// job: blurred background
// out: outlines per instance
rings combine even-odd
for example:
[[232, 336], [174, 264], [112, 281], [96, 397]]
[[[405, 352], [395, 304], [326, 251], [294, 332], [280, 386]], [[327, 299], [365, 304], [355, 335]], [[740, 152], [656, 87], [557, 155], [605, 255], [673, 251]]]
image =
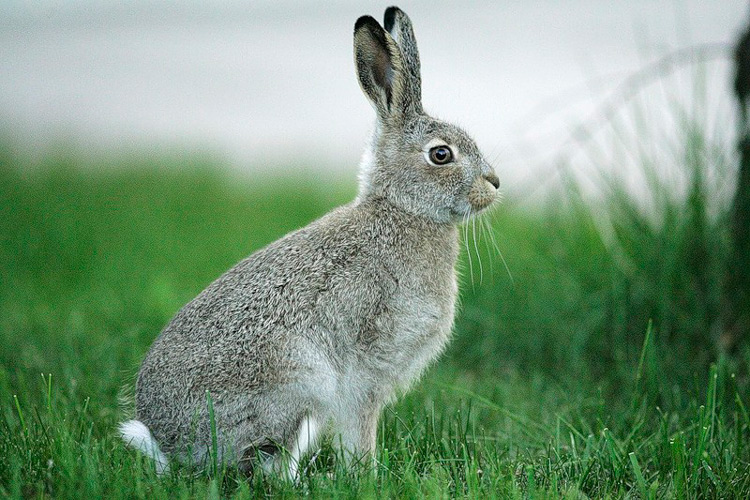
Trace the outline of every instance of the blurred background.
[[[6, 0], [0, 7], [0, 126], [11, 145], [36, 155], [61, 144], [87, 155], [129, 154], [135, 151], [200, 151], [244, 172], [298, 167], [353, 177], [374, 114], [359, 90], [352, 63], [352, 26], [357, 17], [366, 13], [381, 19], [385, 4], [374, 2], [277, 0], [181, 2], [142, 0], [122, 3], [104, 0], [34, 1]], [[588, 0], [561, 2], [547, 0], [480, 2], [414, 1], [400, 5], [413, 19], [421, 49], [425, 107], [430, 113], [462, 124], [496, 163], [505, 191], [524, 193], [543, 182], [559, 155], [573, 155], [582, 146], [570, 137], [576, 124], [597, 118], [608, 99], [619, 102], [627, 77], [681, 48], [733, 42], [749, 11], [744, 0], [646, 0], [603, 2]], [[694, 96], [693, 66], [668, 60], [662, 69], [662, 80], [637, 90], [648, 97], [650, 114]], [[731, 106], [727, 107], [731, 75], [727, 58], [708, 57], [702, 84], [709, 88], [711, 129], [717, 124], [731, 132]]]

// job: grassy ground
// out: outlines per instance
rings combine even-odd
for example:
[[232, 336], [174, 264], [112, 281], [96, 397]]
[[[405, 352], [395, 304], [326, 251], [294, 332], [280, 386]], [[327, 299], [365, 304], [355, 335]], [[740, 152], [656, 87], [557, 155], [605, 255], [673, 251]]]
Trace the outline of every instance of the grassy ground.
[[491, 216], [493, 232], [513, 279], [485, 237], [467, 236], [463, 263], [462, 305], [450, 350], [416, 387], [382, 416], [375, 473], [337, 469], [329, 446], [305, 466], [302, 480], [295, 486], [268, 477], [240, 478], [231, 468], [200, 474], [176, 467], [167, 477], [156, 479], [152, 464], [121, 444], [113, 429], [128, 411], [120, 407], [147, 347], [173, 313], [218, 275], [247, 254], [354, 196], [354, 186], [280, 179], [259, 183], [176, 162], [168, 169], [145, 165], [98, 174], [76, 170], [69, 160], [53, 159], [34, 171], [10, 156], [0, 160], [0, 497], [145, 498], [288, 496], [348, 497], [645, 498], [750, 498], [749, 350], [743, 341], [728, 355], [717, 351], [716, 320], [726, 242], [724, 215], [709, 211], [700, 178], [687, 200], [663, 200], [657, 217], [643, 215], [625, 194], [614, 189], [597, 208], [583, 203], [572, 188], [537, 210], [521, 209], [511, 199]]

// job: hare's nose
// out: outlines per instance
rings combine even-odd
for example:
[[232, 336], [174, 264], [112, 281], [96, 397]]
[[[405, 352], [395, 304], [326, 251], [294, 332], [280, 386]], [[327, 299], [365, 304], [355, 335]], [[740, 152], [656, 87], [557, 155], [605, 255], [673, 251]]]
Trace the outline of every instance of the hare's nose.
[[489, 173], [491, 174], [484, 175], [483, 178], [487, 181], [492, 185], [493, 185], [495, 189], [499, 189], [500, 181], [499, 183], [499, 178], [493, 173]]

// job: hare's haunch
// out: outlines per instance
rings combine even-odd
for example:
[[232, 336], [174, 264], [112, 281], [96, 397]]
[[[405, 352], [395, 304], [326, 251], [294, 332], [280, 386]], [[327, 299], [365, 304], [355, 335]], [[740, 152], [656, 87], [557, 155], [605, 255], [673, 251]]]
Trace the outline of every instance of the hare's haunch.
[[383, 405], [417, 379], [428, 364], [441, 353], [450, 337], [457, 293], [455, 266], [459, 248], [457, 225], [467, 217], [483, 211], [497, 199], [498, 179], [467, 133], [455, 126], [430, 117], [422, 109], [420, 62], [411, 22], [401, 10], [392, 6], [385, 11], [384, 29], [372, 16], [358, 18], [354, 31], [355, 66], [361, 88], [375, 109], [378, 119], [362, 163], [358, 198], [249, 256], [216, 280], [178, 312], [153, 343], [139, 371], [136, 388], [136, 419], [122, 424], [120, 433], [127, 442], [155, 459], [159, 473], [168, 470], [168, 458], [203, 465], [213, 448], [213, 430], [220, 458], [248, 471], [257, 466], [296, 477], [299, 458], [316, 444], [323, 432], [333, 432], [348, 461], [374, 452], [378, 419]]

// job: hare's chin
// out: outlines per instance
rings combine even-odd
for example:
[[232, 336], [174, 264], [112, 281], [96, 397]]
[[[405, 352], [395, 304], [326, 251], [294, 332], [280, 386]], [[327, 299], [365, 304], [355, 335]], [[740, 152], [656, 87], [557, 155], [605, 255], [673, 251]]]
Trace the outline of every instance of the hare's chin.
[[498, 197], [495, 193], [490, 194], [486, 194], [483, 196], [472, 197], [469, 201], [469, 204], [471, 208], [471, 215], [474, 216], [478, 215], [485, 211], [494, 204]]
[[452, 211], [452, 215], [456, 221], [464, 222], [468, 219], [480, 216], [490, 208], [493, 204], [494, 200], [484, 205], [476, 205], [472, 203], [467, 203], [465, 209], [458, 211]]
[[470, 217], [477, 217], [483, 214], [491, 205], [491, 203], [489, 204], [481, 207], [473, 206], [472, 204], [472, 208], [470, 212]]

